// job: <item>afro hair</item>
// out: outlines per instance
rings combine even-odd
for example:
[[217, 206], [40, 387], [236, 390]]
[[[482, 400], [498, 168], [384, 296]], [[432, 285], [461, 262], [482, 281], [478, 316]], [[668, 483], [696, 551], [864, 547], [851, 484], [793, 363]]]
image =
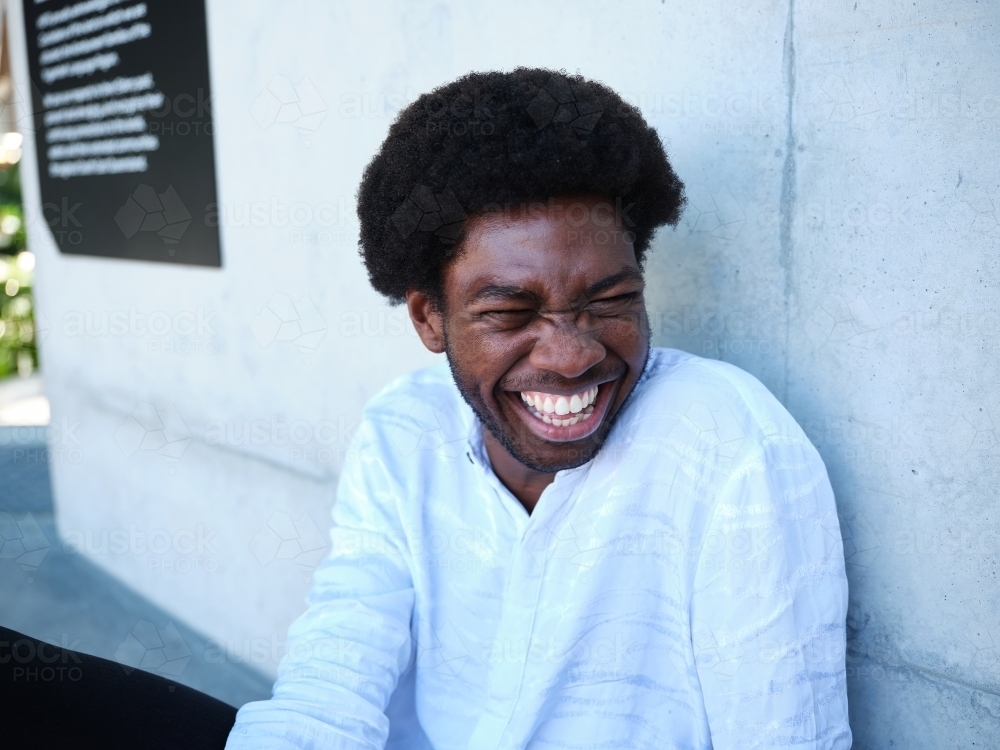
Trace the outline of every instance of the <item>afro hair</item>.
[[395, 304], [403, 301], [409, 289], [421, 290], [439, 304], [443, 299], [442, 269], [460, 248], [466, 220], [502, 206], [522, 206], [561, 197], [594, 194], [613, 201], [626, 218], [640, 268], [656, 227], [677, 224], [685, 202], [684, 187], [671, 166], [657, 132], [646, 123], [639, 110], [603, 84], [548, 69], [519, 68], [509, 72], [473, 72], [420, 97], [400, 112], [381, 148], [365, 170], [357, 196], [360, 225], [360, 249], [373, 287]]

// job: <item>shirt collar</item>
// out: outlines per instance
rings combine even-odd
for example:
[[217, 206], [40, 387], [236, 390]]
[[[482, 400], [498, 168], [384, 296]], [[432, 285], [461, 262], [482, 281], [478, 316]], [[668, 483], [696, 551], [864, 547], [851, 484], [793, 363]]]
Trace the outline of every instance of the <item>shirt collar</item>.
[[[463, 397], [454, 381], [453, 373], [449, 372], [462, 419], [467, 426], [465, 453], [477, 474], [498, 492], [505, 506], [510, 506], [509, 511], [525, 520], [529, 518], [525, 508], [495, 474], [485, 444], [483, 433], [484, 427], [481, 421]], [[531, 517], [536, 515], [543, 498], [554, 490], [570, 492], [581, 483], [596, 459], [591, 460], [577, 467], [558, 471], [553, 482], [545, 490]], [[646, 370], [650, 369], [647, 362]], [[640, 381], [646, 376], [645, 372]]]
[[578, 467], [558, 471], [553, 481], [543, 492], [537, 504], [530, 515], [521, 503], [500, 480], [493, 470], [485, 444], [482, 422], [469, 410], [472, 415], [469, 427], [466, 452], [467, 457], [479, 477], [496, 492], [501, 503], [514, 519], [523, 534], [530, 520], [539, 518], [552, 512], [551, 502], [546, 502], [547, 498], [555, 493], [566, 499], [581, 485], [594, 462], [594, 458]]

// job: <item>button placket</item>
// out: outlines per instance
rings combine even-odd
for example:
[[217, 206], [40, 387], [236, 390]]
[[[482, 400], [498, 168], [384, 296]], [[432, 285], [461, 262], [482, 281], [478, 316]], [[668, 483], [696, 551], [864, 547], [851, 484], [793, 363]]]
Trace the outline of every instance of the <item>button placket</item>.
[[511, 567], [504, 593], [500, 622], [497, 630], [495, 655], [500, 661], [489, 669], [488, 695], [490, 703], [470, 741], [469, 748], [498, 748], [504, 746], [504, 737], [515, 713], [525, 679], [532, 638], [536, 628], [539, 599], [550, 549], [555, 538], [547, 523], [551, 517], [563, 515], [563, 507], [580, 483], [583, 475], [560, 472], [553, 483], [544, 490], [531, 516], [527, 518], [511, 558]]

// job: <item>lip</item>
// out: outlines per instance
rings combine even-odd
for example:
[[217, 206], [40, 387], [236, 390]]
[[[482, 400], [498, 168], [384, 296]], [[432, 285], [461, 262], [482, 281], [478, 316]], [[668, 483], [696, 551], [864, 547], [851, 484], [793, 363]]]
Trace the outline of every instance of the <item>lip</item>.
[[603, 422], [620, 386], [623, 375], [613, 380], [587, 385], [571, 392], [545, 391], [555, 394], [569, 396], [597, 385], [598, 393], [593, 413], [587, 420], [565, 427], [547, 424], [530, 413], [520, 396], [520, 391], [503, 391], [512, 404], [515, 412], [533, 434], [548, 442], [564, 443], [583, 439], [594, 433]]

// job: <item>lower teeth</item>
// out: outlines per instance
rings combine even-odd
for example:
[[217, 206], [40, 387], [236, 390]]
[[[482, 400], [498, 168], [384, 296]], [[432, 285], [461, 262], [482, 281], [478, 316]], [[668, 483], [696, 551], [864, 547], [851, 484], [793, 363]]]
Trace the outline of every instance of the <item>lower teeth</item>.
[[593, 414], [594, 406], [590, 405], [582, 411], [574, 415], [562, 418], [554, 414], [549, 414], [544, 412], [540, 412], [532, 406], [525, 404], [526, 407], [532, 415], [548, 424], [552, 424], [556, 426], [569, 426], [588, 419]]

